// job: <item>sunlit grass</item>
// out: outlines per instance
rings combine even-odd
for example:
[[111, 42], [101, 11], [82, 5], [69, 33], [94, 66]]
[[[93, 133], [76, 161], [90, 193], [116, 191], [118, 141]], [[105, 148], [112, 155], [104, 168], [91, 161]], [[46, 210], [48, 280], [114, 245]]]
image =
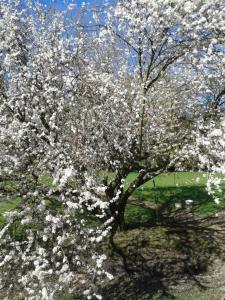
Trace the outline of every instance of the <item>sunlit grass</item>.
[[20, 197], [15, 197], [14, 199], [10, 200], [5, 200], [0, 202], [0, 226], [5, 223], [4, 213], [15, 209], [18, 205], [20, 203], [21, 199]]
[[[174, 173], [162, 174], [144, 184], [133, 193], [132, 198], [140, 201], [140, 203], [145, 202], [152, 202], [158, 205], [163, 205], [169, 209], [174, 208], [179, 203], [182, 208], [187, 209], [186, 200], [193, 200], [193, 204], [188, 209], [195, 213], [197, 213], [205, 215], [213, 213], [225, 208], [225, 184], [221, 183], [222, 191], [220, 195], [221, 200], [219, 205], [214, 202], [212, 197], [207, 194], [206, 187], [206, 174], [197, 172], [176, 172]], [[157, 218], [156, 213], [154, 210], [135, 205], [128, 204], [126, 210], [125, 217], [127, 224], [142, 224]], [[11, 200], [2, 200], [0, 203], [0, 224], [4, 221], [3, 212], [13, 210], [20, 202], [20, 197], [16, 197]], [[133, 180], [137, 177], [138, 173], [136, 172], [131, 172], [128, 176], [125, 182], [125, 190]], [[42, 178], [40, 183], [44, 185], [52, 186], [52, 180], [47, 176]], [[100, 177], [108, 176], [108, 181], [112, 181], [115, 175], [112, 173], [102, 172]], [[7, 183], [6, 187], [11, 191], [14, 186]]]
[[[160, 205], [160, 204], [169, 209], [174, 208], [178, 204], [185, 209], [187, 208], [193, 212], [205, 215], [215, 213], [225, 208], [225, 183], [221, 184], [222, 192], [220, 195], [220, 204], [216, 204], [206, 190], [206, 174], [197, 172], [175, 172], [177, 173], [161, 174], [153, 180], [149, 181], [140, 187], [133, 193], [132, 197], [140, 201], [148, 201]], [[127, 205], [125, 217], [127, 223], [139, 223], [150, 221], [154, 218], [158, 218], [153, 210], [133, 205]], [[126, 187], [134, 180], [138, 173], [130, 173], [124, 186]], [[186, 200], [194, 200], [191, 206], [186, 205]]]

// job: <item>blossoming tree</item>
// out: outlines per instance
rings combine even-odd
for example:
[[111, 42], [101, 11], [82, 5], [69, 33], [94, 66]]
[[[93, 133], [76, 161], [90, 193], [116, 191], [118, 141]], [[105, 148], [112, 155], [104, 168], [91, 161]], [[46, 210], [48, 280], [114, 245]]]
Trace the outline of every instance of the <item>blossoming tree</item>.
[[[50, 10], [37, 2], [11, 1], [1, 1], [0, 10], [0, 69], [0, 122], [1, 126], [0, 137], [0, 175], [14, 184], [12, 197], [21, 197], [18, 209], [6, 214], [7, 222], [0, 232], [0, 286], [10, 297], [14, 291], [21, 291], [29, 299], [56, 299], [66, 289], [73, 293], [75, 289], [84, 287], [84, 297], [102, 299], [95, 290], [99, 277], [112, 277], [102, 268], [105, 257], [96, 252], [96, 245], [110, 234], [111, 242], [116, 231], [124, 226], [124, 214], [128, 199], [139, 186], [163, 172], [185, 167], [191, 160], [202, 161], [202, 145], [206, 137], [211, 147], [204, 153], [212, 155], [218, 145], [213, 147], [212, 128], [204, 124], [204, 137], [196, 118], [204, 117], [204, 113], [199, 104], [197, 89], [202, 80], [200, 92], [206, 94], [205, 88], [212, 73], [206, 71], [206, 63], [215, 69], [218, 62], [218, 51], [224, 41], [224, 7], [221, 0], [187, 0], [166, 1], [121, 0], [114, 6], [105, 6], [104, 10], [85, 9], [79, 14], [71, 3], [65, 11]], [[136, 179], [125, 189], [124, 183], [131, 170], [139, 170]], [[103, 170], [114, 171], [114, 180], [101, 179]], [[223, 95], [219, 91], [220, 103]], [[76, 12], [76, 17], [70, 17]], [[209, 155], [204, 158], [210, 160]]]
[[[198, 161], [194, 132], [197, 125], [196, 120], [203, 112], [200, 108], [199, 99], [200, 89], [206, 96], [207, 90], [205, 86], [211, 75], [206, 71], [206, 63], [210, 60], [210, 65], [215, 66], [218, 49], [222, 47], [224, 40], [222, 28], [224, 28], [224, 8], [221, 1], [149, 1], [134, 0], [130, 1], [119, 1], [116, 6], [107, 11], [105, 16], [95, 11], [92, 24], [79, 24], [86, 34], [91, 37], [91, 58], [87, 81], [96, 87], [95, 94], [91, 99], [97, 99], [92, 106], [91, 102], [84, 108], [87, 112], [87, 124], [85, 132], [88, 149], [92, 149], [89, 161], [94, 161], [96, 166], [105, 167], [116, 172], [115, 179], [109, 183], [105, 182], [106, 188], [105, 194], [110, 206], [110, 213], [115, 219], [113, 232], [124, 225], [124, 213], [128, 199], [139, 186], [161, 173], [180, 167], [191, 157]], [[139, 169], [139, 174], [126, 190], [123, 183], [130, 171]], [[198, 72], [203, 72], [205, 77], [202, 83]], [[188, 119], [192, 120], [188, 126]], [[221, 50], [220, 55], [225, 55]]]
[[[94, 290], [97, 278], [111, 275], [101, 269], [105, 256], [96, 251], [96, 244], [104, 238], [110, 229], [110, 220], [105, 219], [105, 209], [107, 204], [92, 194], [88, 184], [88, 177], [77, 185], [81, 171], [78, 167], [81, 154], [75, 155], [68, 142], [74, 127], [71, 117], [71, 111], [76, 110], [77, 88], [82, 80], [80, 48], [83, 39], [66, 21], [66, 12], [50, 12], [38, 2], [1, 1], [0, 9], [1, 15], [0, 19], [1, 37], [0, 47], [1, 59], [0, 122], [0, 142], [1, 146], [0, 173], [1, 177], [13, 184], [13, 190], [6, 197], [11, 198], [19, 197], [19, 208], [5, 214], [5, 223], [0, 232], [0, 282], [1, 294], [10, 299], [15, 295], [20, 295], [28, 299], [56, 299], [66, 290], [71, 293], [79, 292], [89, 299], [90, 297], [101, 298]], [[94, 220], [88, 219], [89, 211], [96, 211]]]

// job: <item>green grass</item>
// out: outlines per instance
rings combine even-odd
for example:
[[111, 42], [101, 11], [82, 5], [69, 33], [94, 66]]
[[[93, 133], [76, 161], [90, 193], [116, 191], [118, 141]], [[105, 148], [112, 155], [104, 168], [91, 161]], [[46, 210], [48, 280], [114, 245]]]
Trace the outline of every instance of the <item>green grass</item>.
[[[162, 205], [169, 209], [175, 208], [175, 204], [179, 203], [182, 208], [187, 208], [185, 201], [188, 200], [193, 200], [193, 204], [191, 207], [191, 211], [202, 215], [207, 215], [215, 213], [225, 208], [225, 182], [222, 183], [222, 193], [218, 196], [221, 200], [219, 205], [214, 202], [212, 197], [207, 194], [206, 187], [207, 174], [198, 172], [173, 172], [175, 173], [161, 174], [153, 180], [149, 181], [140, 187], [133, 193], [132, 197], [140, 201], [140, 203], [144, 201], [151, 202]], [[127, 224], [137, 225], [154, 221], [159, 217], [156, 214], [155, 210], [145, 208], [135, 205], [128, 204], [125, 213], [125, 220]], [[138, 172], [131, 172], [128, 176], [125, 182], [125, 190], [129, 185], [137, 176]], [[112, 173], [103, 172], [100, 176], [108, 176], [108, 181], [113, 180], [115, 175]], [[199, 178], [198, 182], [195, 178]]]
[[[225, 183], [222, 184], [222, 188], [223, 192], [219, 195], [221, 200], [219, 205], [214, 202], [212, 197], [209, 196], [205, 188], [206, 178], [206, 174], [195, 172], [175, 172], [177, 173], [162, 174], [154, 179], [155, 183], [151, 180], [140, 187], [133, 193], [132, 197], [141, 201], [147, 201], [162, 205], [169, 209], [175, 208], [175, 203], [180, 203], [182, 208], [187, 208], [185, 201], [188, 200], [193, 200], [193, 203], [191, 207], [192, 212], [204, 215], [215, 213], [225, 208]], [[154, 219], [157, 217], [152, 209], [145, 208], [134, 205], [127, 205], [127, 207], [125, 215], [126, 223], [131, 224], [136, 224], [145, 223]], [[130, 173], [125, 183], [125, 188], [134, 180], [138, 173]], [[196, 180], [197, 176], [199, 179], [198, 183]]]
[[[18, 204], [20, 204], [21, 200], [21, 198], [16, 196], [14, 198], [13, 195], [14, 194], [16, 189], [18, 189], [18, 182], [10, 180], [8, 180], [4, 182], [4, 196], [2, 197], [7, 197], [7, 195], [10, 195], [10, 200], [0, 199], [0, 229], [5, 222], [4, 214], [5, 212], [13, 210], [17, 208]], [[43, 186], [54, 187], [53, 181], [51, 177], [47, 175], [41, 177], [39, 183]], [[58, 203], [53, 201], [54, 209], [58, 209]]]
[[4, 224], [5, 219], [3, 215], [6, 212], [12, 210], [14, 210], [20, 202], [21, 200], [21, 198], [17, 197], [11, 200], [7, 200], [0, 202], [0, 227], [3, 223]]
[[[145, 202], [151, 202], [162, 205], [169, 209], [173, 209], [176, 203], [180, 203], [183, 209], [187, 207], [185, 201], [190, 199], [194, 201], [191, 209], [192, 212], [204, 215], [214, 213], [225, 208], [225, 184], [222, 184], [223, 193], [220, 195], [221, 201], [219, 205], [215, 204], [211, 196], [210, 197], [205, 189], [206, 175], [202, 173], [194, 172], [175, 172], [177, 173], [162, 174], [150, 181], [141, 186], [133, 193], [132, 197], [140, 201], [140, 203]], [[152, 209], [146, 208], [140, 206], [128, 204], [126, 209], [125, 218], [127, 224], [141, 224], [153, 221], [157, 219], [156, 211]], [[6, 200], [0, 203], [0, 224], [4, 221], [3, 213], [16, 207], [20, 200], [19, 198], [10, 201]], [[136, 172], [131, 172], [128, 176], [125, 182], [125, 188], [127, 188], [132, 181], [136, 178], [137, 174]], [[41, 179], [41, 184], [52, 186], [52, 181], [46, 176]], [[102, 177], [107, 175], [110, 181], [114, 178], [114, 174], [103, 172], [99, 175]], [[196, 177], [200, 178], [198, 182], [196, 182]], [[12, 186], [8, 185], [8, 189], [12, 189]]]

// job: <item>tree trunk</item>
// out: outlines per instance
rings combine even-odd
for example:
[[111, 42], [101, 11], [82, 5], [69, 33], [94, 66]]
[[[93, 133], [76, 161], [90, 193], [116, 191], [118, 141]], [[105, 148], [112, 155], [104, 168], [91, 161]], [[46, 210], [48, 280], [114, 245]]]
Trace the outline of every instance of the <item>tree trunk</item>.
[[[142, 157], [143, 145], [144, 126], [145, 107], [146, 104], [145, 99], [145, 97], [142, 101], [142, 105], [141, 110], [139, 121], [139, 152], [140, 158]], [[143, 96], [145, 96], [144, 92], [143, 91]]]

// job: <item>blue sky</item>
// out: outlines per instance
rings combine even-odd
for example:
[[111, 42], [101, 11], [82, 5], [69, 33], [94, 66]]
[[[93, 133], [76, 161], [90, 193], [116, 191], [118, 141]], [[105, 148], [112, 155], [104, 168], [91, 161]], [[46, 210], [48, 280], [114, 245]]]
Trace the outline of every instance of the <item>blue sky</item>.
[[[99, 5], [101, 5], [105, 3], [106, 2], [110, 3], [114, 3], [117, 1], [115, 0], [79, 0], [73, 1], [68, 0], [65, 2], [70, 3], [75, 2], [78, 6], [82, 6], [82, 3], [88, 4], [92, 6]], [[41, 0], [42, 3], [49, 4], [52, 2], [54, 2], [58, 7], [62, 7], [62, 9], [65, 5], [64, 4], [65, 1], [61, 0], [54, 0], [56, 1], [48, 0]]]

